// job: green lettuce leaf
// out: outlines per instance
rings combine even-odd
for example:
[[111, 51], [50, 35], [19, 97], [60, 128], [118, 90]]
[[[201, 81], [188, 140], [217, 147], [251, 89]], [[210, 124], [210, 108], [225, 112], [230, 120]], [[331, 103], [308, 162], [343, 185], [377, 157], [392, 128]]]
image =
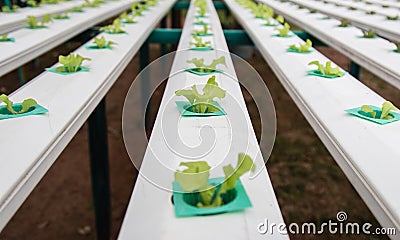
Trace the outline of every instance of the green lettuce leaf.
[[389, 119], [393, 118], [393, 117], [389, 115], [391, 110], [396, 111], [400, 110], [394, 106], [391, 102], [387, 101], [383, 103], [382, 108], [382, 112], [380, 118], [381, 119]]
[[91, 60], [90, 58], [86, 58], [81, 56], [78, 54], [71, 53], [67, 56], [64, 56], [60, 55], [59, 58], [59, 63], [65, 66], [60, 67], [58, 67], [57, 66], [56, 71], [61, 72], [76, 72], [78, 71], [80, 66], [82, 65], [83, 61], [87, 60]]
[[198, 161], [194, 162], [181, 162], [179, 166], [184, 166], [188, 168], [182, 171], [177, 170], [175, 173], [175, 181], [179, 183], [184, 191], [187, 192], [199, 191], [205, 189], [209, 186], [208, 181], [209, 175], [209, 171], [211, 168], [206, 161]]
[[32, 107], [36, 105], [37, 105], [37, 103], [34, 99], [30, 98], [23, 101], [21, 105], [22, 105], [22, 107], [20, 111], [15, 111], [13, 107], [13, 102], [9, 100], [8, 96], [4, 94], [3, 94], [1, 95], [0, 96], [0, 102], [4, 102], [6, 104], [6, 108], [10, 113], [15, 114], [21, 114], [26, 112]]

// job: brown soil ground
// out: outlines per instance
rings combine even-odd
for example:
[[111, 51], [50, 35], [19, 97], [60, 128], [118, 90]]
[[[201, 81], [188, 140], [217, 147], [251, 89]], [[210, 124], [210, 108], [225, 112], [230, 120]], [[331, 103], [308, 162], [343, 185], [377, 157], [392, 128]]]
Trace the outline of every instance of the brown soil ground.
[[[256, 51], [254, 57], [248, 60], [262, 76], [269, 88], [275, 104], [278, 121], [278, 130], [275, 146], [267, 166], [286, 224], [294, 222], [300, 223], [307, 222], [321, 223], [336, 218], [336, 213], [341, 210], [347, 212], [350, 222], [371, 222], [375, 228], [380, 226], [373, 216], [295, 105], [260, 55]], [[0, 240], [15, 240], [28, 239], [32, 240], [63, 239], [95, 239], [89, 161], [87, 128], [86, 123], [80, 130], [5, 228], [0, 234]], [[109, 144], [112, 209], [112, 240], [117, 237], [134, 184], [137, 173], [126, 153], [121, 134], [121, 120], [123, 101], [128, 88], [139, 71], [138, 56], [136, 56], [107, 95], [108, 136]], [[40, 73], [44, 67], [54, 64], [56, 57], [60, 54], [65, 54], [79, 45], [73, 41], [69, 47], [57, 48], [41, 57], [37, 67], [32, 62], [24, 66], [26, 77], [31, 79]], [[360, 79], [366, 84], [396, 105], [400, 106], [400, 97], [397, 90], [364, 70]], [[387, 239], [387, 236], [325, 235], [312, 236], [295, 235], [291, 239]], [[18, 88], [17, 72], [13, 72], [2, 77], [0, 82], [1, 92], [9, 93]], [[328, 47], [320, 47], [319, 49], [343, 68], [348, 69], [350, 60]], [[250, 96], [245, 94], [251, 116], [256, 119], [257, 111]], [[157, 45], [152, 45], [152, 58], [158, 57]], [[259, 132], [259, 125], [254, 118], [254, 129]], [[159, 100], [162, 93], [161, 88], [154, 100]]]

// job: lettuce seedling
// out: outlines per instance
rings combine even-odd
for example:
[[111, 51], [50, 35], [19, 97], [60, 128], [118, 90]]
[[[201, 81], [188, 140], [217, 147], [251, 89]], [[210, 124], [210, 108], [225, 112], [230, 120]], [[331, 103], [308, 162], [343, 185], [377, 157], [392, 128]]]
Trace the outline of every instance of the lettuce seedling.
[[99, 7], [101, 3], [100, 1], [96, 0], [91, 1], [89, 0], [85, 0], [86, 7], [87, 6], [92, 8], [97, 7]]
[[207, 11], [207, 5], [203, 4], [204, 5], [200, 5], [198, 9], [198, 16], [204, 17]]
[[195, 35], [194, 34], [193, 39], [195, 41], [192, 41], [188, 44], [195, 46], [196, 48], [200, 48], [209, 47], [211, 45], [211, 41], [207, 41], [203, 42], [201, 37], [199, 37]]
[[134, 13], [134, 16], [143, 16], [143, 11], [147, 9], [147, 7], [139, 2], [134, 2], [136, 3], [131, 4], [131, 10], [133, 15]]
[[372, 10], [370, 11], [366, 11], [366, 14], [371, 15], [377, 14], [375, 13], [377, 12]]
[[341, 19], [341, 23], [337, 26], [342, 27], [348, 27], [350, 24], [349, 20], [345, 19]]
[[39, 7], [39, 4], [34, 0], [28, 0], [27, 3], [28, 6], [34, 8]]
[[399, 109], [394, 106], [391, 102], [387, 101], [383, 103], [382, 108], [380, 112], [380, 117], [379, 114], [378, 115], [376, 111], [374, 111], [372, 107], [368, 105], [363, 105], [360, 110], [367, 114], [369, 114], [373, 117], [372, 118], [388, 120], [394, 118], [392, 117], [394, 116], [390, 115], [390, 111], [398, 111]]
[[196, 71], [201, 72], [212, 72], [216, 70], [216, 66], [219, 64], [222, 64], [226, 66], [226, 63], [224, 55], [219, 58], [215, 59], [210, 63], [212, 64], [206, 65], [204, 64], [204, 60], [203, 58], [199, 59], [195, 58], [192, 59], [187, 61], [187, 63], [193, 63], [196, 67]]
[[325, 66], [318, 61], [313, 61], [307, 64], [310, 65], [314, 65], [318, 66], [318, 70], [321, 74], [329, 76], [343, 76], [343, 74], [340, 69], [339, 67], [332, 68], [331, 66], [332, 62], [331, 61], [327, 61], [325, 64]]
[[196, 85], [193, 85], [191, 89], [189, 90], [184, 89], [175, 91], [176, 96], [184, 96], [189, 102], [191, 106], [191, 111], [198, 113], [206, 113], [217, 112], [221, 110], [217, 107], [212, 104], [215, 103], [215, 97], [220, 99], [224, 98], [226, 94], [226, 90], [221, 89], [218, 84], [215, 80], [215, 76], [213, 76], [208, 79], [207, 84], [203, 88], [203, 94], [200, 94], [197, 90]]
[[113, 21], [113, 24], [106, 26], [100, 28], [100, 31], [104, 31], [105, 32], [118, 34], [119, 33], [125, 33], [126, 31], [122, 29], [123, 25], [123, 24], [120, 23], [120, 19], [118, 18]]
[[394, 43], [396, 47], [395, 51], [399, 53], [400, 53], [400, 42], [396, 43]]
[[41, 0], [40, 4], [58, 4], [59, 2], [59, 0]]
[[213, 76], [208, 79], [207, 84], [203, 88], [203, 94], [198, 93], [196, 86], [197, 85], [193, 85], [191, 90], [187, 90], [183, 89], [182, 90], [178, 90], [174, 93], [178, 96], [185, 96], [191, 105], [191, 111], [198, 113], [206, 113], [217, 112], [221, 110], [217, 107], [212, 104], [215, 103], [214, 99], [217, 98], [221, 99], [225, 97], [226, 91], [220, 88], [218, 84], [215, 80], [215, 76]]
[[120, 19], [125, 23], [136, 23], [135, 19], [134, 21], [134, 16], [130, 15], [129, 16], [127, 12], [123, 12], [120, 16]]
[[362, 30], [363, 34], [363, 37], [366, 38], [375, 38], [376, 36], [376, 35], [375, 31], [371, 30], [370, 28], [368, 31]]
[[4, 102], [6, 105], [6, 109], [12, 114], [21, 114], [26, 112], [29, 111], [30, 108], [36, 106], [37, 104], [37, 102], [33, 99], [32, 98], [26, 99], [21, 103], [22, 107], [19, 111], [14, 109], [13, 106], [13, 102], [9, 100], [8, 96], [4, 94], [0, 95], [0, 102]]
[[52, 18], [58, 20], [69, 19], [68, 13], [63, 13], [65, 14], [54, 14], [53, 13]]
[[8, 39], [8, 34], [4, 34], [0, 37], [0, 41], [7, 41]]
[[85, 8], [85, 4], [81, 5], [83, 6], [77, 6], [72, 8], [71, 11], [73, 12], [77, 12], [80, 13], [85, 11], [83, 9]]
[[279, 31], [279, 36], [281, 37], [285, 37], [289, 36], [290, 29], [290, 25], [286, 22], [286, 24], [285, 22], [283, 28], [279, 28], [277, 27], [274, 29]]
[[61, 54], [59, 57], [59, 63], [63, 65], [63, 66], [56, 67], [56, 72], [75, 72], [79, 71], [80, 67], [85, 60], [91, 60], [90, 58], [86, 58], [81, 56], [78, 54], [71, 53], [67, 56], [63, 56]]
[[389, 20], [398, 20], [399, 19], [399, 15], [395, 15], [397, 16], [386, 16], [386, 19]]
[[283, 16], [279, 15], [275, 18], [276, 21], [282, 24], [286, 21], [285, 20]]
[[111, 47], [111, 46], [116, 44], [115, 42], [111, 41], [107, 41], [104, 36], [102, 36], [99, 38], [95, 37], [94, 40], [95, 45], [99, 48], [104, 48]]
[[18, 5], [12, 5], [11, 10], [10, 7], [6, 6], [2, 6], [2, 12], [9, 13], [13, 13], [20, 8]]
[[44, 28], [46, 23], [52, 22], [52, 21], [51, 17], [47, 14], [43, 16], [42, 19], [41, 23], [38, 23], [37, 18], [34, 16], [28, 16], [28, 20], [24, 21], [23, 22], [23, 23], [28, 25], [28, 27], [33, 29], [40, 28]]
[[230, 164], [223, 167], [225, 178], [222, 184], [218, 186], [210, 185], [208, 181], [210, 174], [209, 172], [211, 168], [206, 161], [188, 162], [181, 162], [179, 166], [188, 167], [182, 171], [177, 170], [175, 173], [175, 181], [179, 183], [184, 191], [188, 193], [199, 192], [201, 200], [197, 203], [196, 207], [203, 208], [216, 207], [224, 205], [223, 195], [234, 189], [239, 178], [246, 173], [250, 171], [254, 171], [255, 167], [254, 163], [250, 156], [243, 153], [239, 153], [237, 164], [235, 168]]
[[297, 52], [305, 53], [306, 52], [310, 52], [310, 47], [312, 47], [312, 41], [309, 39], [307, 39], [305, 44], [299, 44], [299, 47], [297, 47], [294, 43], [292, 46], [291, 44], [289, 48]]
[[200, 30], [193, 30], [193, 35], [203, 35], [212, 34], [207, 31], [210, 30], [209, 26], [205, 25], [201, 26], [204, 28]]
[[351, 7], [348, 7], [348, 9], [353, 11], [357, 10], [357, 8], [353, 6], [349, 6]]

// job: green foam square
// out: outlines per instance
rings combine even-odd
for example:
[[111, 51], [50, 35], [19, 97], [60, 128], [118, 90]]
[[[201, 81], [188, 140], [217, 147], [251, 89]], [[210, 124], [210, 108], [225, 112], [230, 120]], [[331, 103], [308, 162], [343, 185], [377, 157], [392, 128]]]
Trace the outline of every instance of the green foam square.
[[[36, 105], [30, 108], [27, 112], [19, 114], [13, 114], [8, 111], [6, 105], [1, 105], [0, 108], [0, 120], [10, 119], [12, 118], [16, 118], [33, 115], [38, 115], [43, 114], [48, 112], [48, 110], [42, 106], [38, 104], [36, 104]], [[16, 110], [20, 110], [22, 107], [22, 103], [15, 103], [14, 105], [13, 103], [13, 108]]]
[[267, 26], [272, 27], [280, 25], [277, 23], [272, 23], [268, 24], [266, 23], [260, 24], [263, 26]]
[[203, 25], [201, 26], [205, 25], [209, 25], [209, 23], [203, 22], [195, 22], [192, 24], [197, 25]]
[[192, 34], [200, 37], [208, 36], [212, 36], [214, 34], [212, 33], [205, 33], [207, 34], [199, 33], [194, 33]]
[[184, 70], [187, 71], [191, 73], [195, 74], [199, 76], [204, 76], [208, 75], [222, 72], [221, 70], [215, 69], [214, 69], [210, 72], [201, 72], [197, 70], [199, 68], [189, 68]]
[[[354, 108], [345, 110], [346, 112], [350, 114], [369, 121], [382, 125], [398, 121], [399, 119], [400, 121], [400, 114], [396, 112], [390, 112], [390, 116], [391, 115], [394, 117], [391, 119], [379, 119], [373, 118], [371, 114], [365, 113], [362, 110], [361, 112], [361, 107], [356, 107], [358, 108]], [[381, 111], [381, 108], [380, 108], [376, 106], [369, 106], [375, 111]]]
[[292, 34], [290, 34], [286, 36], [282, 36], [279, 34], [274, 34], [271, 36], [276, 37], [285, 38], [289, 38], [295, 36]]
[[301, 52], [297, 49], [295, 50], [289, 47], [287, 50], [287, 52], [297, 53], [304, 54], [308, 54], [313, 52], [313, 49], [309, 49], [309, 51], [305, 52]]
[[[185, 217], [207, 215], [212, 215], [224, 213], [229, 212], [235, 212], [245, 210], [243, 209], [252, 207], [250, 200], [239, 178], [236, 184], [235, 190], [236, 194], [235, 198], [230, 202], [221, 206], [217, 207], [209, 208], [199, 208], [191, 205], [186, 202], [184, 198], [186, 193], [184, 193], [179, 183], [173, 181], [173, 194], [174, 208], [176, 217]], [[218, 178], [209, 179], [208, 181], [210, 185], [217, 185], [222, 184], [225, 178], [222, 177]]]
[[[307, 75], [316, 76], [320, 77], [327, 78], [331, 79], [340, 77], [342, 76], [334, 75], [326, 75], [322, 74], [319, 70], [309, 70], [311, 71], [307, 71]], [[346, 72], [342, 72], [344, 76], [345, 73]]]
[[5, 40], [0, 39], [0, 42], [15, 42], [15, 38], [11, 37], [9, 38], [8, 38]]
[[214, 49], [210, 46], [205, 46], [207, 47], [194, 47], [190, 48], [190, 50], [201, 51], [209, 51]]
[[87, 45], [84, 47], [88, 50], [96, 50], [107, 49], [112, 50], [112, 47], [110, 46], [106, 46], [102, 48], [100, 48], [96, 45]]
[[56, 68], [58, 67], [46, 68], [45, 69], [45, 70], [51, 72], [63, 75], [68, 75], [77, 73], [82, 72], [89, 72], [90, 70], [91, 69], [86, 67], [80, 66], [78, 70], [79, 71], [73, 72], [60, 72], [56, 71]]
[[204, 113], [198, 113], [187, 110], [188, 109], [189, 109], [191, 105], [189, 102], [185, 101], [177, 101], [175, 102], [177, 106], [179, 111], [183, 117], [200, 117], [217, 116], [221, 116], [226, 115], [226, 113], [222, 107], [221, 107], [217, 101], [210, 105], [212, 105], [218, 108], [219, 110], [218, 112]]

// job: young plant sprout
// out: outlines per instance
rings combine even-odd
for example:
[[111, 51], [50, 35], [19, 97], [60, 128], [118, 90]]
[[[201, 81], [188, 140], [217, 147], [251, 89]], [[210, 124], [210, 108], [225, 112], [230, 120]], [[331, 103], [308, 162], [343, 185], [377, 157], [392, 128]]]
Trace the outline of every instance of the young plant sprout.
[[116, 44], [115, 42], [111, 41], [107, 41], [104, 36], [102, 36], [99, 38], [95, 37], [94, 40], [94, 44], [99, 48], [104, 48], [111, 47], [111, 46]]
[[203, 94], [200, 94], [197, 90], [196, 85], [193, 85], [190, 90], [184, 89], [175, 91], [176, 96], [183, 96], [189, 101], [190, 105], [190, 111], [198, 113], [208, 113], [221, 111], [218, 107], [214, 106], [215, 100], [213, 99], [217, 98], [221, 99], [225, 97], [226, 93], [226, 90], [221, 89], [218, 84], [215, 80], [215, 75], [208, 79], [207, 84], [203, 88]]
[[367, 11], [366, 14], [371, 15], [372, 15], [376, 14], [376, 11], [370, 10], [372, 11]]
[[389, 20], [394, 20], [392, 21], [397, 20], [399, 19], [399, 15], [395, 15], [397, 16], [386, 16], [386, 19]]
[[275, 18], [276, 21], [282, 24], [286, 21], [285, 20], [283, 16], [279, 15]]
[[349, 20], [345, 19], [341, 19], [341, 23], [337, 26], [342, 27], [348, 27], [350, 24]]
[[144, 3], [148, 6], [155, 6], [157, 4], [157, 0], [144, 0]]
[[59, 63], [63, 65], [56, 68], [56, 72], [66, 72], [70, 73], [79, 71], [80, 69], [81, 64], [82, 66], [83, 61], [87, 60], [91, 60], [90, 58], [86, 58], [81, 56], [78, 54], [71, 53], [67, 56], [64, 56], [60, 55], [59, 58]]
[[68, 13], [63, 13], [65, 14], [54, 14], [53, 13], [52, 18], [58, 20], [69, 19]]
[[20, 109], [14, 109], [13, 106], [13, 102], [9, 100], [8, 96], [4, 94], [0, 95], [0, 102], [2, 102], [6, 104], [6, 109], [12, 114], [21, 114], [31, 110], [29, 109], [37, 105], [37, 102], [33, 99], [32, 98], [26, 99], [22, 102], [21, 107]]
[[128, 23], [128, 24], [132, 23], [136, 23], [136, 21], [135, 21], [133, 16], [128, 14], [127, 12], [123, 12], [120, 16], [120, 18], [124, 23]]
[[298, 48], [295, 44], [291, 45], [290, 46], [289, 48], [294, 51], [302, 53], [310, 52], [310, 47], [312, 47], [312, 41], [309, 39], [307, 39], [305, 44], [299, 44]]
[[207, 41], [203, 42], [202, 38], [197, 36], [198, 35], [193, 35], [193, 40], [195, 41], [192, 41], [188, 44], [195, 46], [193, 47], [200, 48], [209, 47], [211, 45], [211, 41]]
[[279, 31], [279, 33], [278, 35], [281, 37], [285, 37], [289, 36], [290, 29], [290, 25], [286, 22], [286, 24], [285, 22], [283, 28], [276, 28], [274, 29]]
[[372, 107], [368, 105], [364, 105], [361, 107], [361, 111], [369, 115], [373, 118], [377, 119], [381, 119], [388, 120], [394, 118], [392, 117], [394, 116], [390, 115], [390, 111], [398, 111], [399, 109], [394, 106], [391, 102], [387, 101], [383, 103], [381, 111], [377, 112], [378, 111], [374, 111]]
[[395, 51], [399, 53], [400, 53], [400, 42], [396, 42], [398, 43], [394, 43], [396, 47]]
[[225, 179], [221, 185], [217, 186], [210, 185], [208, 179], [210, 175], [209, 171], [211, 168], [206, 161], [188, 162], [181, 162], [180, 165], [186, 167], [186, 169], [182, 171], [177, 170], [175, 173], [175, 181], [179, 183], [183, 190], [188, 193], [199, 193], [200, 197], [200, 201], [195, 205], [199, 208], [208, 208], [221, 206], [225, 204], [223, 196], [234, 189], [239, 178], [247, 172], [255, 170], [255, 166], [251, 157], [243, 153], [239, 153], [237, 164], [235, 168], [230, 164], [223, 167], [223, 170], [225, 175]]
[[10, 7], [6, 6], [2, 6], [2, 12], [9, 13], [17, 12], [15, 11], [18, 10], [20, 7], [17, 5], [12, 5], [11, 10]]
[[193, 35], [203, 35], [212, 34], [207, 31], [210, 29], [209, 26], [205, 25], [203, 25], [203, 29], [201, 30], [193, 30]]
[[353, 11], [357, 10], [357, 8], [353, 6], [349, 6], [351, 7], [348, 7], [348, 9]]
[[143, 14], [143, 12], [146, 8], [147, 7], [141, 4], [139, 3], [141, 2], [136, 2], [132, 4], [131, 5], [131, 10], [135, 17], [136, 16], [142, 16]]
[[123, 25], [120, 23], [120, 19], [118, 18], [113, 21], [113, 24], [106, 26], [100, 28], [100, 31], [104, 31], [105, 32], [117, 34], [120, 33], [125, 33], [126, 31], [122, 29]]
[[28, 6], [34, 8], [39, 7], [39, 4], [34, 0], [28, 0], [27, 3]]
[[81, 5], [83, 6], [77, 6], [72, 8], [71, 11], [74, 12], [84, 12], [83, 8], [85, 7], [85, 4]]
[[312, 9], [308, 12], [312, 13], [310, 14], [317, 13], [317, 10], [316, 9]]
[[219, 58], [215, 59], [210, 63], [212, 64], [206, 65], [204, 64], [204, 60], [203, 58], [199, 59], [195, 58], [192, 59], [187, 61], [187, 63], [192, 63], [195, 65], [197, 73], [198, 72], [202, 72], [209, 73], [215, 71], [218, 64], [222, 64], [226, 66], [226, 63], [224, 55]]
[[207, 5], [205, 4], [203, 4], [199, 6], [198, 11], [198, 16], [203, 17], [204, 17], [207, 11]]
[[318, 61], [313, 61], [307, 64], [310, 65], [314, 65], [318, 66], [318, 70], [322, 75], [331, 76], [343, 76], [343, 74], [340, 69], [341, 68], [337, 67], [333, 68], [331, 65], [332, 63], [331, 61], [327, 61], [325, 64], [325, 66]]
[[40, 28], [44, 28], [46, 23], [52, 22], [51, 16], [47, 14], [42, 17], [41, 23], [38, 23], [37, 18], [34, 16], [28, 16], [28, 20], [24, 21], [22, 22], [30, 27], [29, 28], [35, 29]]
[[96, 0], [91, 1], [89, 0], [85, 0], [86, 7], [87, 6], [92, 8], [96, 7], [100, 7], [99, 6], [101, 2]]
[[8, 34], [4, 34], [0, 37], [0, 41], [4, 41], [3, 42], [8, 40]]
[[59, 2], [59, 0], [41, 0], [40, 4], [58, 4]]
[[374, 31], [370, 29], [368, 31], [362, 30], [363, 32], [363, 37], [366, 38], [375, 38], [376, 36], [376, 35], [375, 31]]

